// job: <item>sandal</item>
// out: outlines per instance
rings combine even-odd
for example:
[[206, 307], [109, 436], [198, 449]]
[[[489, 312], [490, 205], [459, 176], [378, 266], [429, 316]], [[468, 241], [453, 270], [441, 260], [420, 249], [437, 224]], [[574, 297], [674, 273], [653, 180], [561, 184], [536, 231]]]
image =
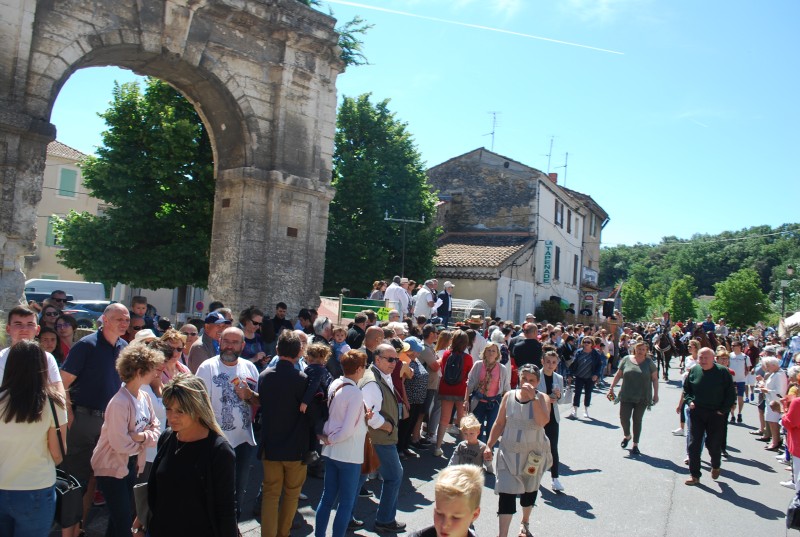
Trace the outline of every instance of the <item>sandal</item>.
[[530, 531], [529, 526], [529, 522], [521, 522], [519, 533], [519, 537], [533, 537], [533, 535]]
[[627, 447], [628, 444], [631, 439], [630, 437], [624, 437], [620, 445], [623, 449]]

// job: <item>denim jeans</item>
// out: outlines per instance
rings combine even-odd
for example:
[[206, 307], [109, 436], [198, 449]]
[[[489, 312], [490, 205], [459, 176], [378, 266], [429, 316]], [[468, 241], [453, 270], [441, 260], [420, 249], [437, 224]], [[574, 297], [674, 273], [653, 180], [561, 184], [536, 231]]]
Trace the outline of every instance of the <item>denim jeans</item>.
[[131, 456], [128, 461], [128, 475], [121, 479], [105, 476], [96, 476], [97, 484], [104, 495], [109, 513], [109, 520], [106, 532], [106, 537], [130, 537], [130, 528], [134, 518], [133, 503], [133, 487], [135, 483], [137, 467], [137, 456]]
[[590, 407], [592, 391], [595, 383], [590, 379], [584, 379], [575, 377], [574, 382], [574, 391], [573, 406], [575, 407], [579, 406], [581, 393], [583, 390], [584, 394], [584, 407]]
[[246, 489], [249, 479], [251, 466], [254, 460], [254, 454], [256, 450], [256, 446], [251, 446], [249, 443], [245, 442], [233, 448], [237, 459], [235, 468], [236, 474], [235, 478], [236, 494], [236, 508], [237, 520], [241, 514], [242, 507], [244, 503]]
[[315, 537], [325, 537], [331, 510], [338, 496], [339, 503], [337, 508], [332, 530], [329, 534], [335, 537], [344, 537], [359, 490], [359, 486], [361, 465], [356, 463], [349, 463], [338, 461], [325, 457], [325, 467], [324, 486], [320, 502], [316, 510]]
[[481, 424], [481, 431], [480, 438], [485, 441], [488, 437], [491, 431], [493, 425], [497, 417], [502, 396], [495, 398], [491, 398], [484, 402], [478, 402], [473, 412], [475, 416]]
[[381, 524], [387, 524], [395, 521], [397, 506], [397, 500], [403, 475], [403, 468], [400, 462], [396, 446], [393, 443], [388, 445], [373, 445], [379, 459], [380, 463], [379, 473], [383, 479], [380, 501], [375, 521]]
[[19, 491], [7, 490], [0, 490], [0, 536], [13, 535], [17, 537], [38, 537], [47, 536], [54, 518], [56, 502], [55, 490], [53, 486], [44, 489]]

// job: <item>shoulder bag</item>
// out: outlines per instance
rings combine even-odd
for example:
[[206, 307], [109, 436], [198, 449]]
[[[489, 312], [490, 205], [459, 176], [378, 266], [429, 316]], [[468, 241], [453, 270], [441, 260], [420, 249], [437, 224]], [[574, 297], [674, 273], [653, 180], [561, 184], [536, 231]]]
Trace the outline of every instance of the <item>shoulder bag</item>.
[[[83, 498], [84, 490], [77, 479], [65, 471], [57, 467], [55, 487], [56, 499], [55, 522], [63, 528], [67, 528], [79, 523], [83, 515]], [[60, 449], [62, 456], [62, 460], [65, 456], [65, 450], [55, 405], [52, 399], [49, 399], [57, 434]]]

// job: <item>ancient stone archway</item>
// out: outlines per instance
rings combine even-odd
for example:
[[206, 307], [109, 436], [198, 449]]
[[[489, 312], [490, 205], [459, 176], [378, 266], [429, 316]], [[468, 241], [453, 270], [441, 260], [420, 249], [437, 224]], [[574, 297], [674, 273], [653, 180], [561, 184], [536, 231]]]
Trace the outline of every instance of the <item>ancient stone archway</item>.
[[36, 207], [40, 199], [47, 144], [55, 138], [55, 128], [48, 120], [59, 89], [73, 72], [83, 67], [115, 65], [165, 80], [192, 101], [207, 126], [214, 151], [216, 190], [210, 261], [210, 293], [236, 310], [251, 304], [270, 305], [281, 299], [294, 308], [314, 303], [322, 286], [329, 203], [334, 193], [330, 185], [336, 103], [335, 78], [342, 69], [333, 19], [292, 0], [7, 0], [2, 7], [3, 36], [0, 50], [0, 308], [7, 309], [20, 301], [24, 285], [23, 259], [34, 248]]

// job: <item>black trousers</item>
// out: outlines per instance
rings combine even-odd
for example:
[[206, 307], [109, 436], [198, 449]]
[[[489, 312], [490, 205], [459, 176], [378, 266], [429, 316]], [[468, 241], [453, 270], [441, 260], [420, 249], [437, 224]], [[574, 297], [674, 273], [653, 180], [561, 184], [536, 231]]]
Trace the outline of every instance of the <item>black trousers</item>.
[[424, 409], [424, 403], [415, 403], [410, 405], [409, 417], [399, 421], [398, 438], [398, 451], [403, 451], [409, 448], [413, 428]]
[[721, 468], [721, 451], [724, 439], [727, 412], [720, 413], [716, 410], [706, 408], [696, 407], [689, 410], [689, 434], [688, 439], [689, 467], [691, 476], [697, 478], [701, 477], [701, 452], [705, 434], [705, 444], [711, 459], [711, 468]]
[[[502, 493], [498, 493], [498, 515], [508, 514], [512, 515], [516, 513], [516, 494]], [[523, 507], [531, 507], [534, 505], [538, 495], [538, 491], [528, 492], [519, 495], [520, 499], [520, 505]]]
[[559, 424], [551, 414], [551, 419], [544, 428], [545, 433], [550, 441], [551, 451], [553, 462], [550, 470], [551, 476], [554, 479], [559, 477], [558, 467], [559, 465], [558, 442], [559, 434]]

